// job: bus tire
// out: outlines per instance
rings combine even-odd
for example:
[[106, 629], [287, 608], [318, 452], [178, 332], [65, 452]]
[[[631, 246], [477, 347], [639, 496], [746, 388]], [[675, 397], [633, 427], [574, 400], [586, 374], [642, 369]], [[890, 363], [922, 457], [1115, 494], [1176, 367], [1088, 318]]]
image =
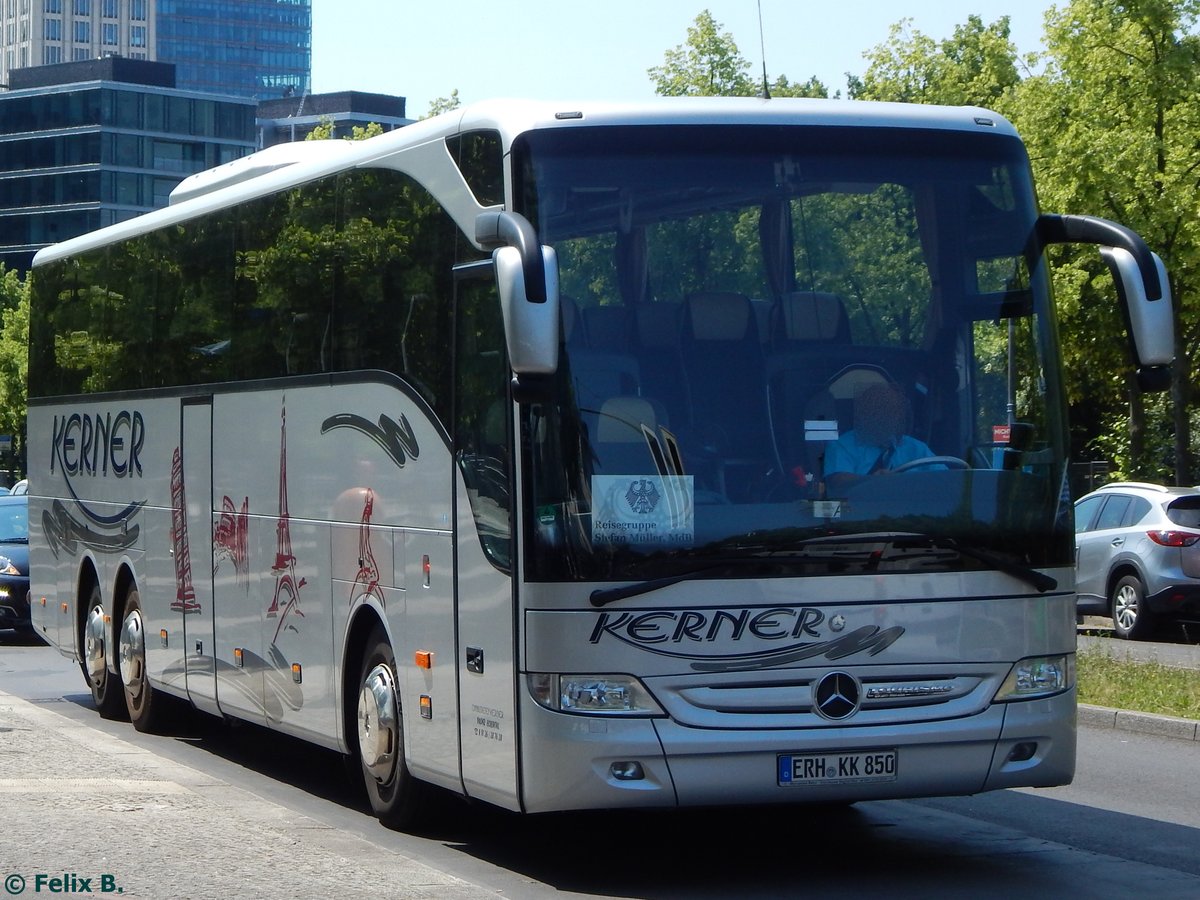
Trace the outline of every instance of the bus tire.
[[123, 719], [127, 713], [119, 680], [108, 670], [109, 654], [109, 630], [105, 622], [105, 612], [101, 593], [98, 584], [93, 584], [86, 603], [86, 613], [83, 621], [81, 640], [81, 670], [90, 689], [94, 703], [101, 717], [105, 719]]
[[414, 823], [425, 801], [426, 785], [411, 776], [404, 759], [403, 714], [394, 654], [385, 633], [377, 625], [368, 636], [359, 677], [355, 718], [355, 753], [373, 812], [382, 824], [392, 829], [403, 829]]
[[145, 631], [144, 619], [140, 604], [140, 596], [136, 587], [131, 586], [127, 592], [118, 644], [118, 663], [125, 705], [131, 722], [138, 732], [154, 733], [160, 729], [164, 715], [165, 697], [150, 684], [147, 673]]

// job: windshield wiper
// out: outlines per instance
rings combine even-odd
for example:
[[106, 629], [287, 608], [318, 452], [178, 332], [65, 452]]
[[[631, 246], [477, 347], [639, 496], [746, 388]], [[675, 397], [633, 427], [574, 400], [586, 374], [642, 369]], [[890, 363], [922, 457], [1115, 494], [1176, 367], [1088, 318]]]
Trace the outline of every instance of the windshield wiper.
[[994, 569], [1005, 573], [1024, 581], [1043, 593], [1058, 588], [1058, 580], [1033, 568], [977, 548], [961, 544], [956, 538], [917, 534], [893, 536], [890, 540], [897, 546], [904, 544], [911, 546], [918, 546], [928, 544], [933, 547], [955, 551], [962, 555], [984, 563]]
[[648, 593], [677, 583], [702, 577], [716, 570], [733, 566], [750, 564], [759, 565], [769, 561], [759, 557], [736, 557], [708, 563], [697, 568], [673, 575], [659, 577], [619, 587], [595, 589], [590, 596], [591, 605], [598, 608], [623, 599]]
[[674, 584], [703, 577], [717, 570], [740, 565], [769, 565], [786, 557], [794, 557], [802, 550], [849, 544], [889, 543], [898, 547], [918, 548], [923, 545], [955, 552], [1024, 581], [1043, 593], [1058, 588], [1057, 580], [1033, 568], [980, 549], [961, 543], [955, 538], [912, 533], [860, 533], [856, 534], [825, 534], [775, 546], [764, 544], [743, 544], [736, 549], [756, 552], [755, 556], [731, 557], [711, 562], [681, 573], [650, 579], [619, 587], [596, 589], [590, 595], [591, 606], [601, 607], [620, 600], [649, 593]]

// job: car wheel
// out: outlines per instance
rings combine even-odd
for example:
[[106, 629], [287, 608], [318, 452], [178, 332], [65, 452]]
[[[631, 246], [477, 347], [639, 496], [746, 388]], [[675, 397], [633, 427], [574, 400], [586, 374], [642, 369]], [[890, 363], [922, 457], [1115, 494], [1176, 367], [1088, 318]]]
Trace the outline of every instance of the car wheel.
[[90, 689], [96, 707], [101, 717], [107, 719], [121, 719], [127, 713], [120, 684], [108, 669], [109, 648], [108, 631], [105, 612], [99, 585], [93, 585], [87, 601], [87, 612], [83, 624], [81, 669]]
[[1143, 640], [1149, 637], [1155, 626], [1153, 615], [1146, 606], [1144, 589], [1139, 579], [1132, 575], [1126, 575], [1119, 579], [1113, 588], [1110, 600], [1114, 631], [1117, 637], [1128, 640]]
[[405, 828], [415, 821], [425, 802], [427, 785], [413, 778], [404, 760], [403, 715], [393, 650], [383, 630], [375, 627], [368, 639], [360, 673], [355, 729], [358, 763], [373, 811], [383, 825], [396, 829]]

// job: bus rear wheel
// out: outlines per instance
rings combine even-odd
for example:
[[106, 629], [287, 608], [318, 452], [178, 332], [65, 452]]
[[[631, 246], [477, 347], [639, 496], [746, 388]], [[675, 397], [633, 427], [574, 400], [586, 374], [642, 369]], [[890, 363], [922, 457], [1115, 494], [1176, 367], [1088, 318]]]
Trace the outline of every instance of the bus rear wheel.
[[119, 640], [118, 659], [125, 704], [131, 721], [137, 731], [152, 733], [160, 727], [163, 719], [164, 697], [150, 684], [147, 674], [144, 623], [139, 594], [136, 588], [132, 587], [127, 592]]
[[107, 719], [122, 719], [126, 712], [123, 695], [117, 680], [108, 669], [109, 644], [105, 610], [99, 586], [94, 583], [87, 600], [81, 644], [82, 650], [81, 669], [90, 689], [94, 703], [101, 717]]
[[372, 808], [381, 823], [390, 828], [401, 829], [414, 824], [426, 801], [426, 785], [411, 776], [404, 759], [403, 716], [394, 653], [384, 632], [377, 626], [368, 638], [361, 668], [355, 722], [356, 750], [359, 766]]

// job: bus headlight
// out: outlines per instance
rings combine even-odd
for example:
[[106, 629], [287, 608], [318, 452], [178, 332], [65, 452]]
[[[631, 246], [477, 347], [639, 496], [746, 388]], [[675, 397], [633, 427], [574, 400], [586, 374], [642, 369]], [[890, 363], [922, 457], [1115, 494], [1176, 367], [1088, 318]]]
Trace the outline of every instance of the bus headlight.
[[566, 675], [539, 673], [526, 676], [530, 692], [538, 704], [550, 710], [590, 715], [657, 716], [666, 714], [638, 679], [628, 675], [598, 674]]
[[1031, 699], [1053, 695], [1070, 689], [1075, 683], [1075, 657], [1072, 653], [1054, 656], [1029, 658], [1017, 662], [1010, 671], [994, 698], [996, 702]]

